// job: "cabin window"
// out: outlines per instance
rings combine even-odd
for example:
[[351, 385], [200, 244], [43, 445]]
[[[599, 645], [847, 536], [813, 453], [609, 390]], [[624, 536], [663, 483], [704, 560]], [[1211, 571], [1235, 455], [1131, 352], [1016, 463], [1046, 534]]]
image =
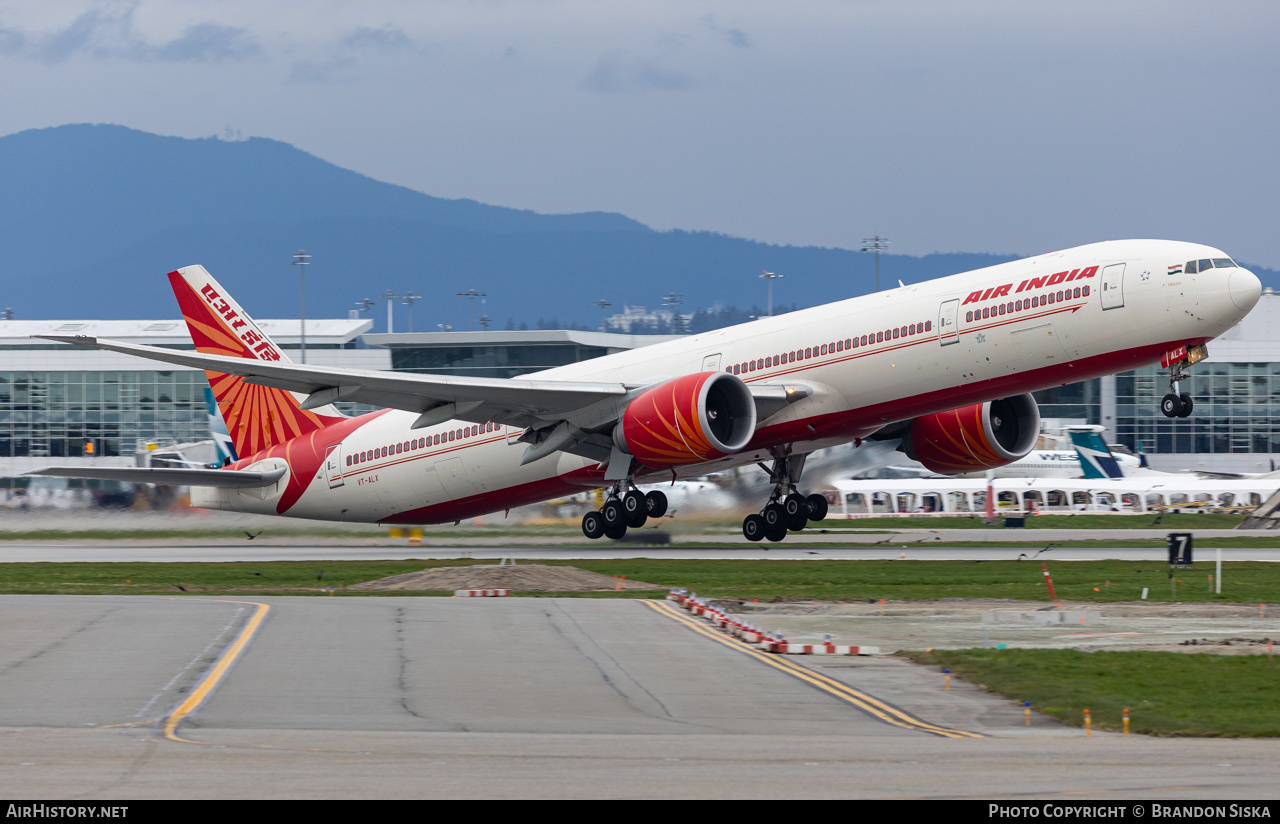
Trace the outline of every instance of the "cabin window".
[[1087, 286], [1082, 287], [1082, 296], [1087, 297], [1090, 293], [1090, 286], [1086, 285]]

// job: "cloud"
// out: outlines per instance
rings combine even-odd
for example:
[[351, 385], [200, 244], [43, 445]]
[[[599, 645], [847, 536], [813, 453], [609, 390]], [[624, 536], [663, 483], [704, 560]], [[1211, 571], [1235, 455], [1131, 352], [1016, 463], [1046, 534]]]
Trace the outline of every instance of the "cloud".
[[187, 28], [180, 37], [151, 50], [157, 59], [165, 61], [182, 61], [215, 62], [240, 59], [257, 55], [261, 50], [256, 40], [247, 29], [210, 23], [202, 23]]
[[121, 12], [91, 10], [80, 15], [66, 27], [43, 34], [28, 34], [16, 29], [0, 28], [0, 54], [20, 56], [55, 64], [83, 55], [99, 59], [119, 59], [140, 62], [157, 60], [167, 62], [183, 61], [206, 62], [241, 59], [259, 54], [261, 50], [256, 40], [247, 29], [208, 22], [190, 26], [176, 39], [160, 44], [149, 43], [134, 27], [134, 5]]
[[745, 31], [735, 27], [726, 28], [716, 23], [714, 12], [702, 18], [702, 22], [709, 27], [718, 39], [732, 46], [740, 48], [754, 48]]
[[684, 91], [694, 88], [696, 84], [691, 77], [684, 73], [663, 68], [651, 60], [627, 57], [619, 54], [612, 54], [601, 57], [582, 82], [583, 87], [590, 91], [604, 93], [638, 94], [653, 91]]
[[384, 52], [403, 51], [417, 51], [418, 47], [402, 30], [389, 24], [376, 29], [363, 27], [357, 29], [342, 39], [342, 46], [353, 49]]

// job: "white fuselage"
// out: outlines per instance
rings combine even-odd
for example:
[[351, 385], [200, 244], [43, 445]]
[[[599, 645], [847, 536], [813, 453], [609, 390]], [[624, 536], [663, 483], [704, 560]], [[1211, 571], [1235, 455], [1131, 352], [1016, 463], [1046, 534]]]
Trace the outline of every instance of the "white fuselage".
[[[674, 474], [685, 477], [851, 442], [896, 421], [1157, 363], [1163, 352], [1179, 344], [1198, 344], [1220, 335], [1243, 317], [1261, 292], [1256, 277], [1240, 267], [1170, 276], [1171, 267], [1192, 259], [1226, 257], [1221, 251], [1197, 244], [1169, 241], [1113, 241], [1052, 253], [782, 315], [552, 369], [536, 374], [542, 380], [603, 380], [646, 385], [684, 374], [733, 368], [745, 383], [802, 383], [814, 393], [758, 423], [755, 436], [745, 450], [717, 461], [681, 467]], [[520, 431], [506, 426], [459, 439], [457, 432], [476, 426], [460, 420], [413, 431], [414, 414], [393, 410], [363, 416], [319, 463], [272, 458], [253, 468], [288, 465], [291, 473], [311, 473], [305, 492], [282, 508], [286, 480], [260, 490], [193, 489], [193, 505], [332, 520], [431, 523], [452, 521], [558, 496], [571, 489], [604, 486], [603, 469], [589, 459], [559, 452], [521, 467], [526, 444], [514, 442]], [[368, 453], [391, 446], [388, 457], [367, 458]], [[672, 477], [668, 469], [647, 477]], [[349, 456], [367, 456], [349, 466]], [[1097, 266], [1087, 279], [1078, 274]]]

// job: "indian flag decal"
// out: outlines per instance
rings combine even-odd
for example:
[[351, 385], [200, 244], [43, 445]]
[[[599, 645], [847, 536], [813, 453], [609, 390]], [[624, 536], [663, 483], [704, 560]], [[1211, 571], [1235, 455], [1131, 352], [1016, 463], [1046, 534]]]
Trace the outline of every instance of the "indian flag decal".
[[1182, 264], [1177, 264], [1175, 265], [1169, 265], [1167, 275], [1173, 275], [1182, 274]]

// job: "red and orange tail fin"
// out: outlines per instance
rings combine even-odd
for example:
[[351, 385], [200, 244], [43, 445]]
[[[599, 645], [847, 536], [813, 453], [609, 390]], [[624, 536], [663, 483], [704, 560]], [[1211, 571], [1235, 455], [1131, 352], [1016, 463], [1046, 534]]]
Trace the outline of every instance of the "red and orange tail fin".
[[[219, 372], [205, 371], [238, 456], [245, 459], [260, 451], [342, 420], [343, 416], [331, 406], [301, 411], [299, 397], [289, 391], [248, 384], [240, 377]], [[288, 358], [227, 293], [225, 289], [201, 266], [190, 266], [169, 273], [169, 278], [197, 351], [204, 354], [270, 361], [289, 362]]]

